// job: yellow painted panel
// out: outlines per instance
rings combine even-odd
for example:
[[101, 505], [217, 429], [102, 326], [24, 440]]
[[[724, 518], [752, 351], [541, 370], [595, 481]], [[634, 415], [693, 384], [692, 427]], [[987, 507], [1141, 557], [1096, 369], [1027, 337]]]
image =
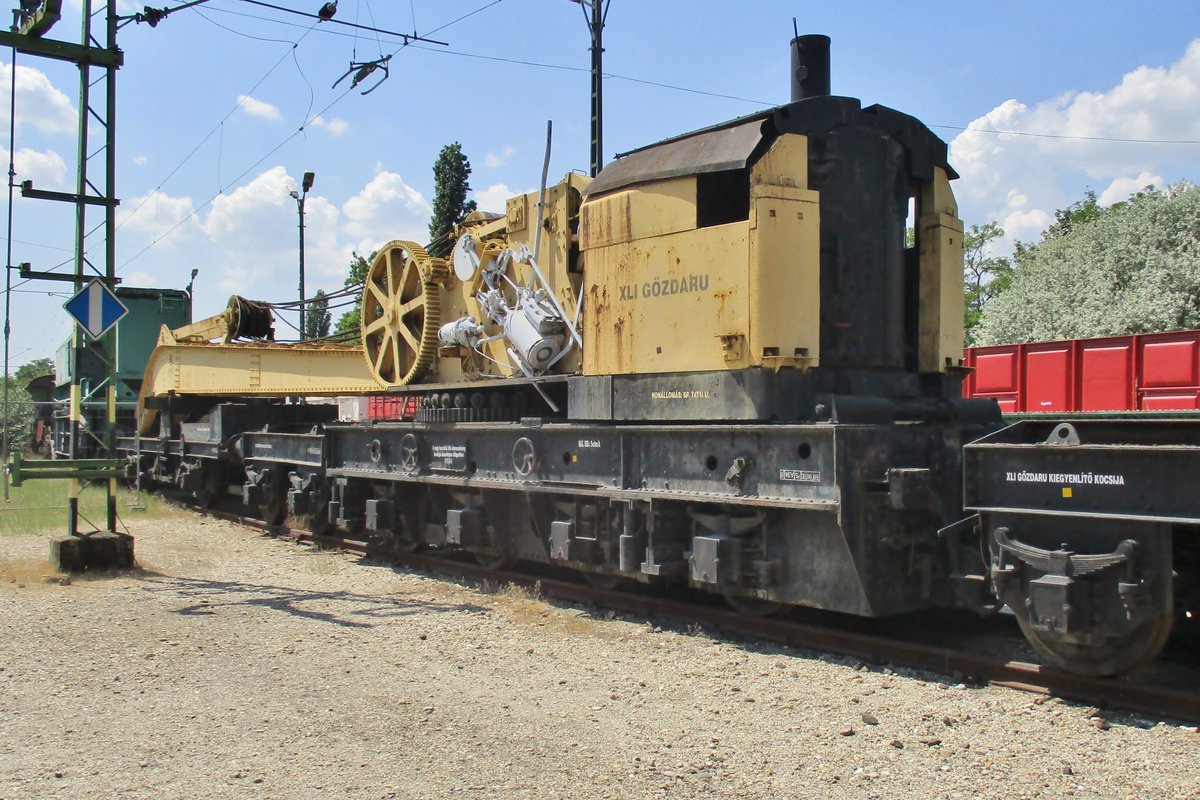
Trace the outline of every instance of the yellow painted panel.
[[752, 188], [752, 217], [755, 223], [750, 236], [750, 258], [748, 278], [751, 327], [749, 345], [751, 362], [771, 364], [775, 359], [803, 359], [801, 366], [813, 366], [819, 355], [820, 327], [820, 222], [818, 194], [809, 190], [765, 186]]
[[721, 370], [749, 366], [746, 347], [728, 351], [722, 344], [744, 340], [749, 330], [748, 288], [745, 280], [748, 257], [748, 222], [737, 222], [594, 249], [587, 252], [587, 274], [584, 372], [589, 375]]
[[752, 326], [749, 340], [750, 358], [755, 364], [813, 366], [819, 356], [820, 322], [820, 221], [818, 192], [807, 189], [807, 137], [788, 134], [779, 137], [751, 170], [751, 223], [748, 280]]
[[918, 363], [921, 372], [943, 372], [947, 367], [961, 365], [963, 342], [963, 223], [957, 216], [957, 206], [945, 171], [938, 166], [933, 181], [924, 188], [919, 199], [920, 248], [919, 265], [921, 288], [919, 303], [919, 340]]
[[751, 172], [751, 184], [755, 186], [773, 186], [803, 188], [808, 187], [808, 158], [807, 137], [796, 134], [784, 134], [777, 138], [768, 151], [754, 165]]
[[148, 362], [141, 396], [163, 395], [170, 391], [182, 394], [213, 396], [263, 395], [268, 396], [342, 394], [373, 392], [381, 389], [370, 373], [360, 347], [264, 345], [222, 345], [198, 343], [158, 346]]
[[581, 247], [586, 250], [694, 229], [696, 225], [696, 176], [686, 176], [637, 186], [586, 200], [581, 211]]

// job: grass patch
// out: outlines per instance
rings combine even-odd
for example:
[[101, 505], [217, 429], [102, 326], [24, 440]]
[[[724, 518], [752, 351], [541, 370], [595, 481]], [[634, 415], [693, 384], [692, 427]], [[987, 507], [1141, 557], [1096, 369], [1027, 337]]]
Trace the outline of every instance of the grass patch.
[[[22, 534], [45, 530], [66, 532], [67, 518], [67, 481], [62, 479], [28, 480], [19, 488], [9, 488], [9, 502], [0, 502], [0, 535]], [[161, 499], [145, 491], [141, 492], [141, 504], [145, 510], [132, 510], [137, 495], [131, 489], [119, 488], [117, 496], [117, 514], [120, 519], [162, 518], [180, 513]], [[103, 484], [93, 484], [82, 490], [79, 497], [80, 531], [91, 530], [88, 521], [103, 529], [106, 519], [106, 492]], [[118, 520], [118, 530], [122, 529]]]

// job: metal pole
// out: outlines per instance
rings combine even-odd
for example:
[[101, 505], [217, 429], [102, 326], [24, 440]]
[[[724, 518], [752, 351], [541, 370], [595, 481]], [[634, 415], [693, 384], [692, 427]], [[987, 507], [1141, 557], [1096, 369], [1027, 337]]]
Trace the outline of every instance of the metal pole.
[[[84, 284], [84, 270], [87, 224], [87, 204], [81, 199], [88, 194], [88, 151], [91, 77], [89, 63], [81, 62], [78, 66], [80, 72], [78, 145], [77, 154], [77, 186], [75, 246], [75, 290], [80, 290]], [[70, 359], [74, 360], [70, 390], [70, 431], [69, 458], [79, 458], [79, 440], [83, 416], [82, 400], [77, 356], [84, 343], [84, 335], [79, 324], [72, 327]], [[79, 480], [68, 479], [68, 535], [78, 535], [78, 516], [81, 485]], [[86, 47], [92, 40], [92, 24], [93, 0], [84, 0], [82, 7], [81, 41]]]
[[300, 322], [300, 339], [306, 338], [305, 329], [305, 240], [304, 236], [305, 226], [305, 204], [307, 189], [297, 198], [299, 213], [299, 300]]
[[[15, 47], [11, 51], [9, 150], [10, 154], [8, 174], [9, 178], [7, 220], [7, 247], [5, 293], [4, 339], [4, 371], [3, 403], [4, 425], [2, 446], [0, 446], [0, 458], [7, 465], [10, 453], [9, 428], [9, 365], [11, 328], [12, 260], [13, 206], [15, 183], [15, 123], [16, 57], [17, 51]], [[8, 490], [9, 486], [7, 473], [4, 478], [5, 502], [9, 501]]]
[[[106, 138], [105, 229], [105, 267], [106, 285], [111, 290], [116, 290], [116, 277], [115, 202], [116, 194], [115, 174], [116, 168], [116, 81], [117, 69], [115, 65], [106, 67], [106, 96], [105, 129]], [[120, 374], [117, 353], [119, 343], [118, 332], [115, 327], [107, 336], [109, 355], [105, 443], [106, 457], [113, 460], [116, 456], [117, 385]], [[107, 531], [114, 534], [117, 529], [117, 481], [115, 477], [107, 482], [106, 513]], [[116, 51], [117, 23], [116, 0], [108, 0], [106, 10], [107, 26], [107, 48]]]
[[603, 166], [602, 123], [602, 34], [607, 3], [597, 0], [592, 0], [591, 7], [592, 14], [590, 24], [592, 42], [591, 53], [592, 57], [591, 80], [592, 84], [591, 105], [591, 176], [595, 177]]

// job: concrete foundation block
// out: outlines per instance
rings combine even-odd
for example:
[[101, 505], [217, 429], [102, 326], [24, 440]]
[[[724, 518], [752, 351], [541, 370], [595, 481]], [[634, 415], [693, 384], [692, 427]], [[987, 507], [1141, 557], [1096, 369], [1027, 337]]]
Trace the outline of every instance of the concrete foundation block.
[[122, 569], [134, 567], [134, 541], [132, 536], [107, 532], [92, 534], [85, 536], [69, 536], [52, 540], [50, 544], [50, 562], [52, 567], [61, 572], [70, 573], [83, 572], [91, 570]]

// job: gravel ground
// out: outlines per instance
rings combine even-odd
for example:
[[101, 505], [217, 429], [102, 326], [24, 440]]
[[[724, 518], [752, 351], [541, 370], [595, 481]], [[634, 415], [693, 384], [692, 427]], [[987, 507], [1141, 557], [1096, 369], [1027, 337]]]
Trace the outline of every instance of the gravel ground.
[[999, 688], [974, 688], [757, 642], [746, 642], [543, 602], [523, 590], [482, 587], [400, 571], [348, 555], [315, 551], [216, 521], [181, 515], [177, 520], [133, 522], [141, 571], [55, 583], [46, 568], [47, 534], [0, 538], [0, 800], [60, 798], [727, 798], [1200, 797], [1200, 736], [1194, 728], [1123, 716]]

